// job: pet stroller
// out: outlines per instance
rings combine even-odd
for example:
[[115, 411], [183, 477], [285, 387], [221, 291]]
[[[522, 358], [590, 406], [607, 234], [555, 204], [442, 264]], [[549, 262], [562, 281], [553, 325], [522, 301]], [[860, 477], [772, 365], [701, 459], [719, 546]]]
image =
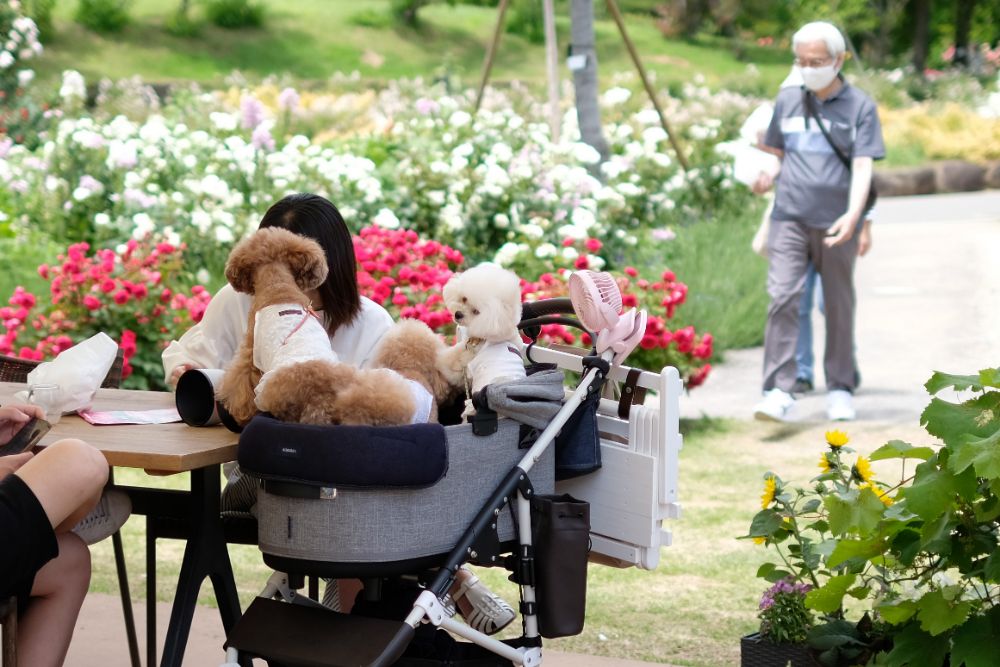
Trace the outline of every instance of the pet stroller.
[[[620, 365], [645, 329], [645, 313], [620, 314], [620, 295], [609, 275], [576, 272], [573, 299], [553, 299], [525, 305], [521, 330], [535, 340], [542, 324], [562, 321], [596, 333], [591, 355], [530, 344], [527, 359], [583, 376], [574, 391], [559, 389], [566, 399], [540, 430], [491, 411], [487, 396], [476, 396], [477, 412], [468, 424], [426, 424], [398, 427], [307, 426], [257, 416], [240, 435], [239, 462], [244, 471], [263, 479], [257, 505], [259, 546], [265, 563], [276, 571], [263, 592], [253, 601], [227, 639], [227, 666], [258, 656], [273, 666], [541, 666], [541, 639], [579, 634], [583, 629], [587, 559], [622, 567], [655, 568], [670, 537], [661, 522], [680, 515], [677, 501], [678, 401], [682, 386], [676, 369], [666, 368], [658, 375]], [[500, 642], [450, 617], [442, 602], [461, 565], [505, 566], [521, 591], [522, 636]], [[350, 615], [332, 611], [298, 592], [307, 576], [362, 579], [363, 597]], [[659, 393], [655, 405], [642, 400], [647, 389]], [[559, 316], [576, 312], [581, 322]]]

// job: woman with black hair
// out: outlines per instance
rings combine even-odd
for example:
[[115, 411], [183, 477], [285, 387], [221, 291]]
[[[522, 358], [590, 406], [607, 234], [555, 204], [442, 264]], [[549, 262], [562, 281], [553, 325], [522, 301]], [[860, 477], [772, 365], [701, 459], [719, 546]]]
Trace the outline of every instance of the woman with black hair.
[[[315, 240], [324, 250], [329, 268], [328, 278], [318, 289], [308, 295], [317, 311], [321, 313], [334, 352], [340, 362], [363, 368], [369, 364], [377, 344], [394, 322], [384, 308], [358, 293], [356, 261], [351, 234], [339, 211], [329, 200], [314, 194], [291, 194], [272, 205], [261, 220], [259, 228], [280, 227]], [[162, 357], [167, 382], [173, 387], [185, 371], [194, 368], [224, 369], [232, 360], [247, 331], [252, 300], [250, 295], [238, 293], [228, 284], [219, 290], [208, 305], [202, 320], [164, 350]], [[463, 568], [456, 575], [456, 581], [451, 591], [451, 602], [473, 627], [489, 634], [495, 633], [513, 621], [516, 615], [511, 606], [491, 591], [470, 571]], [[231, 483], [224, 495], [224, 506], [232, 502], [247, 510], [254, 503], [256, 487]], [[358, 587], [341, 581], [341, 605], [331, 599], [323, 601], [347, 610]], [[226, 474], [232, 483], [239, 478], [235, 464], [227, 464]]]
[[[264, 215], [259, 227], [280, 227], [315, 240], [324, 250], [329, 268], [327, 280], [310, 295], [315, 309], [322, 314], [324, 326], [329, 334], [332, 348], [341, 362], [361, 367], [366, 367], [378, 342], [392, 324], [392, 318], [384, 308], [359, 293], [356, 275], [356, 262], [351, 234], [338, 209], [328, 199], [312, 194], [292, 194], [275, 203]], [[161, 354], [167, 381], [173, 387], [184, 371], [193, 368], [224, 368], [233, 358], [246, 333], [252, 300], [250, 295], [237, 293], [228, 283], [213, 297], [201, 321], [190, 329], [177, 341], [173, 341]]]

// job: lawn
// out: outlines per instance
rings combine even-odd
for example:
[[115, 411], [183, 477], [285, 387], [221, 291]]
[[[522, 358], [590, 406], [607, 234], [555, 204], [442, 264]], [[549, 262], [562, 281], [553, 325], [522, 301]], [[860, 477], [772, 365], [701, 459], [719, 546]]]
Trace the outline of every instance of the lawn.
[[[778, 426], [705, 419], [682, 424], [686, 442], [681, 456], [680, 485], [684, 516], [672, 525], [673, 545], [664, 549], [660, 567], [652, 572], [613, 569], [593, 564], [589, 571], [587, 626], [580, 636], [545, 642], [548, 647], [558, 650], [627, 658], [694, 667], [715, 667], [738, 664], [738, 637], [754, 630], [756, 605], [765, 584], [753, 576], [768, 554], [763, 548], [736, 538], [745, 533], [759, 506], [763, 474], [771, 469], [788, 482], [805, 483], [819, 472], [815, 466], [823, 447], [823, 426], [806, 424]], [[268, 573], [254, 547], [234, 546], [230, 549], [242, 602], [245, 606], [266, 580]], [[911, 439], [915, 443], [926, 441], [926, 434], [918, 429], [866, 424], [853, 430], [851, 445], [866, 454], [893, 438]], [[123, 529], [133, 594], [138, 599], [144, 594], [144, 521], [136, 516]], [[159, 600], [170, 601], [181, 559], [181, 542], [160, 541], [158, 580]], [[114, 594], [117, 590], [110, 540], [94, 547], [94, 591]], [[150, 478], [137, 471], [117, 470], [116, 481], [179, 487], [186, 483], [184, 477]], [[483, 578], [509, 600], [516, 600], [516, 592], [501, 571], [481, 571]], [[203, 587], [200, 603], [213, 605], [209, 586]]]
[[[119, 78], [137, 74], [152, 82], [189, 80], [218, 84], [235, 69], [251, 75], [288, 74], [303, 79], [325, 79], [337, 72], [359, 71], [364, 78], [385, 80], [398, 77], [435, 76], [447, 71], [469, 82], [478, 79], [497, 11], [488, 7], [433, 5], [420, 11], [421, 25], [415, 29], [398, 27], [388, 20], [388, 0], [368, 0], [363, 4], [348, 0], [262, 0], [268, 11], [265, 28], [231, 31], [205, 25], [196, 37], [180, 37], [169, 34], [163, 25], [178, 5], [178, 0], [137, 0], [131, 3], [133, 22], [119, 34], [100, 36], [71, 21], [77, 4], [68, 0], [57, 4], [54, 35], [45, 44], [46, 52], [37, 64], [41, 77], [51, 79], [67, 68], [77, 69], [90, 78], [104, 76]], [[711, 82], [736, 81], [745, 73], [746, 63], [737, 58], [727, 43], [709, 39], [702, 42], [666, 41], [648, 16], [629, 15], [626, 26], [648, 68], [666, 81], [687, 82], [698, 72]], [[496, 81], [517, 79], [540, 82], [544, 79], [544, 47], [505, 33], [493, 70]], [[598, 58], [605, 73], [633, 70], [628, 55], [613, 22], [603, 17], [596, 25]], [[767, 90], [772, 90], [788, 71], [786, 53], [749, 45], [743, 49], [746, 59], [760, 67]], [[561, 45], [568, 41], [569, 16], [560, 16], [558, 24]], [[198, 3], [193, 3], [193, 16], [200, 18]]]

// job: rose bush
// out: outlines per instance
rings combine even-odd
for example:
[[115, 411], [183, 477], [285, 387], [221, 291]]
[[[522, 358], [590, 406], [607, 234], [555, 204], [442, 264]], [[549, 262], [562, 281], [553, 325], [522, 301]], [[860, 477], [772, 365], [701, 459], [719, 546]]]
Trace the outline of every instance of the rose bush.
[[134, 388], [163, 387], [160, 354], [165, 344], [199, 321], [211, 296], [202, 286], [196, 285], [188, 290], [178, 287], [177, 279], [181, 272], [183, 247], [175, 247], [165, 242], [153, 243], [130, 240], [120, 248], [93, 251], [87, 243], [72, 244], [52, 265], [41, 265], [38, 272], [50, 285], [49, 295], [38, 296], [18, 287], [0, 310], [3, 332], [0, 336], [0, 353], [38, 360], [49, 358], [98, 332], [104, 332], [116, 339], [124, 352], [123, 378]]

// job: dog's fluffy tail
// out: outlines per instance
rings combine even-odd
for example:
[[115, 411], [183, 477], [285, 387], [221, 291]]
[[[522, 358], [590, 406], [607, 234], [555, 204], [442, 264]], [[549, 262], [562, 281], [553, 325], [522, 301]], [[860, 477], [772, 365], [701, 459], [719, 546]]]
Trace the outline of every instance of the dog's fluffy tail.
[[424, 322], [413, 319], [403, 319], [398, 322], [383, 336], [375, 353], [373, 365], [376, 367], [392, 369], [404, 376], [422, 384], [429, 390], [438, 404], [443, 404], [454, 398], [457, 390], [440, 371], [438, 365], [438, 356], [445, 348], [443, 341]]

